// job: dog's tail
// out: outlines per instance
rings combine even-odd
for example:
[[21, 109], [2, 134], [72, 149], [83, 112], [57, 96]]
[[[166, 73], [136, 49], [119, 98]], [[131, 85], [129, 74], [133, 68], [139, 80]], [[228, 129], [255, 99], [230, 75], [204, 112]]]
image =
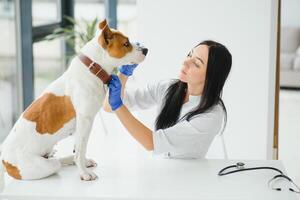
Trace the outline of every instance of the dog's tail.
[[1, 157], [0, 162], [1, 160], [0, 165], [0, 194], [3, 190], [5, 185], [4, 170], [4, 167], [2, 161], [2, 157], [1, 155], [2, 149], [0, 145], [0, 159]]

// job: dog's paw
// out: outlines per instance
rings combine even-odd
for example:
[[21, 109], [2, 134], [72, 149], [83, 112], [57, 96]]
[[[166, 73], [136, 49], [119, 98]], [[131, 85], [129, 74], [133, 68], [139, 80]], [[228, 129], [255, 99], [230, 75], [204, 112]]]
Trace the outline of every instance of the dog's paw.
[[56, 151], [58, 150], [54, 149], [49, 153], [49, 157], [54, 157], [54, 155], [58, 152]]
[[53, 158], [55, 154], [57, 151], [56, 149], [52, 149], [52, 150], [43, 155], [43, 157], [47, 159], [52, 158]]
[[87, 168], [96, 167], [97, 165], [97, 164], [94, 160], [90, 159], [86, 159], [86, 161], [85, 165]]
[[96, 180], [98, 177], [94, 172], [85, 172], [80, 175], [81, 180], [88, 181]]

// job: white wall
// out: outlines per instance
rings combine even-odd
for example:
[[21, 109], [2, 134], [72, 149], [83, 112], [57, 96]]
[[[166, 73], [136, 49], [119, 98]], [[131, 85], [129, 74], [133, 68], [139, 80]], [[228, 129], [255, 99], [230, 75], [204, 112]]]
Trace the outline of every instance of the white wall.
[[[230, 158], [264, 159], [271, 158], [273, 135], [275, 76], [276, 19], [277, 1], [267, 0], [222, 0], [138, 0], [138, 28], [139, 40], [149, 48], [148, 56], [145, 62], [139, 66], [134, 77], [139, 86], [151, 81], [169, 78], [177, 78], [181, 64], [190, 49], [202, 40], [211, 39], [218, 41], [226, 45], [233, 55], [233, 64], [230, 76], [225, 88], [223, 97], [228, 111], [228, 122], [225, 135]], [[142, 121], [150, 124], [155, 119], [154, 110], [137, 114]]]
[[282, 0], [281, 3], [281, 26], [284, 27], [288, 26], [295, 27], [300, 27], [300, 1], [298, 0]]

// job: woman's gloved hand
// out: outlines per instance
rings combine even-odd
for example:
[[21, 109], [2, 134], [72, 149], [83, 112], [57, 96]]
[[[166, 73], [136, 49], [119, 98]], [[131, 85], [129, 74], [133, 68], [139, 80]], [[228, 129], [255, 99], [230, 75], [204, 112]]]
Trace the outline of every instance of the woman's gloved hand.
[[121, 97], [122, 85], [118, 77], [119, 76], [113, 75], [112, 76], [111, 82], [110, 80], [108, 87], [109, 85], [109, 103], [113, 111], [117, 110], [117, 109], [123, 105], [123, 103]]
[[126, 76], [128, 76], [128, 77], [132, 75], [134, 70], [138, 65], [139, 64], [132, 64], [130, 65], [122, 65], [119, 69], [120, 72]]

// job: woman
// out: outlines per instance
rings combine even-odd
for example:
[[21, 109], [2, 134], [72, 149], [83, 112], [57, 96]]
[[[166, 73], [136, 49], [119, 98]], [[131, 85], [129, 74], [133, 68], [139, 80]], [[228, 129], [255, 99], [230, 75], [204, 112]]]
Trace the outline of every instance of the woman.
[[[114, 76], [109, 84], [109, 97], [107, 97], [103, 107], [105, 111], [111, 112], [111, 108], [131, 135], [147, 150], [157, 154], [163, 153], [167, 156], [173, 158], [204, 158], [213, 139], [222, 130], [223, 120], [226, 124], [227, 115], [225, 106], [221, 98], [222, 90], [231, 68], [232, 59], [230, 53], [225, 46], [219, 43], [209, 40], [202, 42], [192, 49], [183, 63], [178, 80], [173, 80], [152, 85], [148, 85], [145, 89], [139, 89], [133, 92], [124, 91], [127, 79], [131, 75], [136, 65], [126, 65], [121, 67], [119, 77]], [[145, 109], [157, 104], [159, 108], [159, 113], [156, 119], [155, 130], [153, 131], [148, 128], [133, 116], [127, 108], [136, 108]]]

